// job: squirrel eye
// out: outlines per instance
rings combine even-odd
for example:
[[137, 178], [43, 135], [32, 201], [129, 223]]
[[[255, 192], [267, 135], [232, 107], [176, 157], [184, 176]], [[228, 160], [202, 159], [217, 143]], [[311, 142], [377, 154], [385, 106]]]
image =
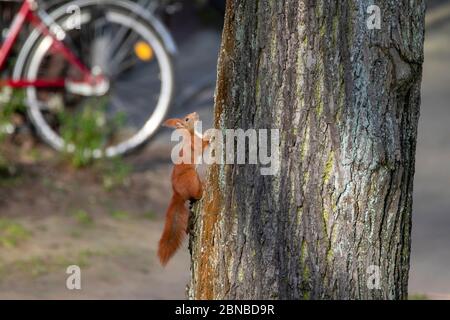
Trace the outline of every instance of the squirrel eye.
[[189, 120], [189, 118], [186, 118], [185, 121], [188, 122]]

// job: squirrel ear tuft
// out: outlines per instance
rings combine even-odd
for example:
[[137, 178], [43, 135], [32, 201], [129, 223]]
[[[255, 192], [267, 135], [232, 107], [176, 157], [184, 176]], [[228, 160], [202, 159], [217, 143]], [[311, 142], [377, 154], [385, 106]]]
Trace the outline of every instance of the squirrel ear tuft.
[[173, 128], [178, 128], [182, 127], [182, 121], [180, 119], [172, 118], [174, 119], [169, 119], [164, 122], [163, 125], [163, 126]]

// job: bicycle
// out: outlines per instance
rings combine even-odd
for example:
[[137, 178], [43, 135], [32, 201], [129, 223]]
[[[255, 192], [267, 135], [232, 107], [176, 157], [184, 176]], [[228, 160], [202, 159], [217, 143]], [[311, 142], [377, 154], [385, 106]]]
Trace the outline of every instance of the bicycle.
[[161, 124], [170, 106], [174, 89], [172, 58], [176, 51], [176, 46], [171, 36], [162, 24], [145, 5], [125, 0], [72, 0], [56, 6], [49, 12], [45, 11], [37, 0], [24, 0], [20, 5], [4, 42], [0, 47], [0, 71], [4, 66], [19, 35], [27, 23], [35, 27], [23, 44], [9, 78], [0, 79], [0, 86], [25, 89], [28, 115], [39, 136], [57, 151], [74, 152], [77, 147], [65, 130], [63, 120], [90, 109], [96, 110], [96, 122], [87, 125], [102, 126], [108, 132], [86, 151], [94, 158], [113, 157], [127, 153], [145, 144]]

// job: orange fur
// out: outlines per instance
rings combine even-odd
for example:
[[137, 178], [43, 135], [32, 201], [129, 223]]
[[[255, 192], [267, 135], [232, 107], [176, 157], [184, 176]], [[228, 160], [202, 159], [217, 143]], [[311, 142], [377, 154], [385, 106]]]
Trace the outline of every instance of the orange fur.
[[[187, 164], [183, 163], [174, 166], [171, 179], [173, 192], [173, 195], [166, 213], [166, 220], [164, 230], [159, 242], [158, 255], [162, 265], [166, 265], [170, 259], [181, 245], [188, 227], [189, 211], [186, 207], [185, 202], [189, 200], [199, 200], [202, 196], [202, 184], [199, 177], [194, 163]], [[166, 126], [174, 128], [182, 128], [187, 129], [191, 137], [191, 146], [192, 154], [194, 154], [194, 139], [201, 138], [197, 137], [194, 130], [195, 122], [198, 121], [198, 116], [195, 112], [182, 119], [170, 119], [165, 122]], [[202, 147], [207, 147], [210, 140], [202, 139]]]
[[158, 256], [162, 265], [166, 265], [169, 260], [180, 246], [182, 243], [187, 228], [189, 213], [185, 206], [184, 200], [179, 195], [175, 194], [173, 195], [166, 213], [166, 220], [163, 233], [159, 242]]

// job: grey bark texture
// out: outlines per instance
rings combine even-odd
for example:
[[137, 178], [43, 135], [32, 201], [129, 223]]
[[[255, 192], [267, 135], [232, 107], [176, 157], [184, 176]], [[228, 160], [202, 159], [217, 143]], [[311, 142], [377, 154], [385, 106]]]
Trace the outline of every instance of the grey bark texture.
[[[423, 55], [425, 2], [420, 0], [346, 1], [322, 0], [257, 1], [235, 0], [228, 2], [218, 69], [218, 78], [215, 100], [215, 128], [265, 129], [274, 127], [280, 130], [281, 169], [276, 176], [262, 176], [259, 165], [212, 165], [209, 169], [203, 198], [197, 205], [191, 219], [190, 241], [192, 278], [187, 290], [190, 299], [406, 299], [410, 254], [413, 181]], [[367, 10], [373, 3], [381, 8], [381, 30], [369, 29], [366, 24], [371, 15]], [[379, 289], [367, 285], [373, 281], [378, 269], [380, 278]]]

